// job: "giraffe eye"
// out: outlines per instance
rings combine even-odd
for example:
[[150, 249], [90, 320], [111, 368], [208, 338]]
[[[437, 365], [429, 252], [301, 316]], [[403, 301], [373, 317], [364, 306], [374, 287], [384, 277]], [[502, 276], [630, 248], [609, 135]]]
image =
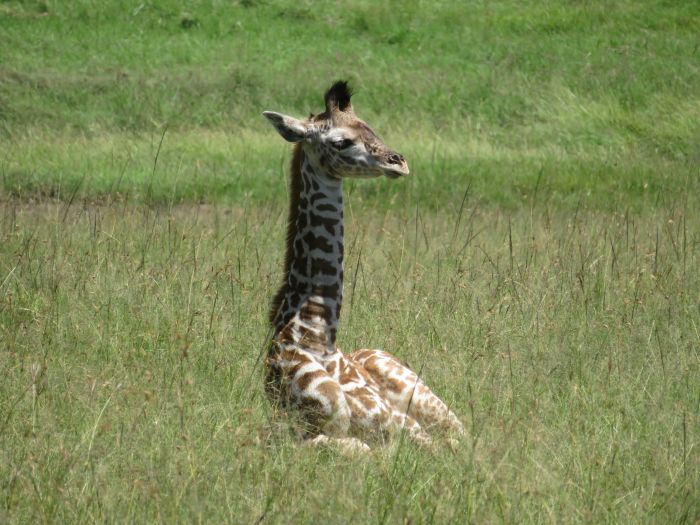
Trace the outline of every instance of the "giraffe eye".
[[348, 139], [340, 139], [342, 140], [337, 140], [333, 142], [332, 141], [332, 146], [336, 149], [341, 150], [346, 149], [353, 145], [354, 143], [352, 140]]

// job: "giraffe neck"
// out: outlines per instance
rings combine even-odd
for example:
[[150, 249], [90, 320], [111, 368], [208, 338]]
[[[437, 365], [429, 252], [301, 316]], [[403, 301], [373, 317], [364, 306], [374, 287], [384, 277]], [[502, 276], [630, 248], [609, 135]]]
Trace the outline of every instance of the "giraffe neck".
[[304, 152], [303, 145], [296, 145], [292, 162], [292, 182], [290, 192], [291, 196], [284, 281], [273, 302], [272, 321], [275, 327], [275, 336], [278, 341], [289, 343], [321, 355], [329, 355], [336, 352], [336, 335], [342, 300], [343, 270], [343, 214], [342, 183], [339, 179], [331, 177]]

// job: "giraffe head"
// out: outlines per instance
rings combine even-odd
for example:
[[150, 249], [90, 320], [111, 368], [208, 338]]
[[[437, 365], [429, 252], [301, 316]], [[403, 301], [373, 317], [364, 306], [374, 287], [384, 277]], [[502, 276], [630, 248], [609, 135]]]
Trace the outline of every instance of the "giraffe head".
[[350, 100], [352, 94], [345, 81], [338, 81], [325, 93], [325, 112], [303, 120], [270, 111], [263, 113], [285, 140], [294, 143], [301, 143], [305, 153], [316, 167], [333, 178], [354, 177], [368, 177], [384, 175], [393, 179], [408, 174], [409, 170], [405, 158], [389, 148], [374, 132], [369, 126], [355, 115]]

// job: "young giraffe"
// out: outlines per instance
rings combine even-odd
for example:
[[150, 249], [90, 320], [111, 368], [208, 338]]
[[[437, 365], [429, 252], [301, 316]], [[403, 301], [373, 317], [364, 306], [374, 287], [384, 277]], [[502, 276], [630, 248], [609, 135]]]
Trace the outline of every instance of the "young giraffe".
[[373, 177], [381, 175], [396, 178], [410, 173], [404, 157], [388, 148], [366, 124], [355, 116], [350, 100], [351, 94], [346, 82], [338, 81], [325, 93], [325, 112], [304, 121], [274, 112], [263, 113], [284, 139], [295, 144], [291, 166], [290, 202], [283, 283], [274, 298], [270, 313], [274, 334], [266, 361], [266, 392], [274, 405], [297, 413], [302, 436], [314, 443], [336, 442], [345, 448], [367, 450], [366, 440], [383, 439], [404, 428], [413, 441], [426, 446], [432, 442], [426, 430], [437, 429], [456, 436], [463, 433], [462, 424], [441, 400], [414, 373], [391, 354], [378, 350], [361, 350], [347, 356], [335, 345], [342, 300], [343, 268], [343, 211], [342, 178], [347, 177]]

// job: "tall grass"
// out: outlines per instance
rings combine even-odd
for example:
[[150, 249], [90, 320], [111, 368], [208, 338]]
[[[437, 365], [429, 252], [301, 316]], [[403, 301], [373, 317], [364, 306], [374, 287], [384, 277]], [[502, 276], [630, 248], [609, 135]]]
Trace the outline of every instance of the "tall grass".
[[470, 521], [692, 522], [698, 518], [699, 366], [699, 222], [680, 203], [674, 209], [636, 214], [580, 210], [572, 215], [541, 205], [510, 212], [481, 209], [467, 196], [464, 206], [432, 214], [396, 203], [377, 209], [350, 199], [346, 298], [339, 344], [347, 350], [368, 345], [382, 347], [410, 362], [467, 423], [467, 437], [455, 452], [424, 453], [400, 442], [377, 450], [367, 458], [350, 461], [331, 449], [320, 451], [298, 446], [282, 421], [274, 419], [262, 392], [260, 356], [265, 339], [267, 301], [278, 282], [284, 214], [256, 209], [209, 207], [142, 208], [118, 202], [102, 205], [2, 205], [2, 302], [0, 309], [3, 380], [0, 393], [2, 476], [0, 511], [4, 521], [227, 521], [461, 522]]

